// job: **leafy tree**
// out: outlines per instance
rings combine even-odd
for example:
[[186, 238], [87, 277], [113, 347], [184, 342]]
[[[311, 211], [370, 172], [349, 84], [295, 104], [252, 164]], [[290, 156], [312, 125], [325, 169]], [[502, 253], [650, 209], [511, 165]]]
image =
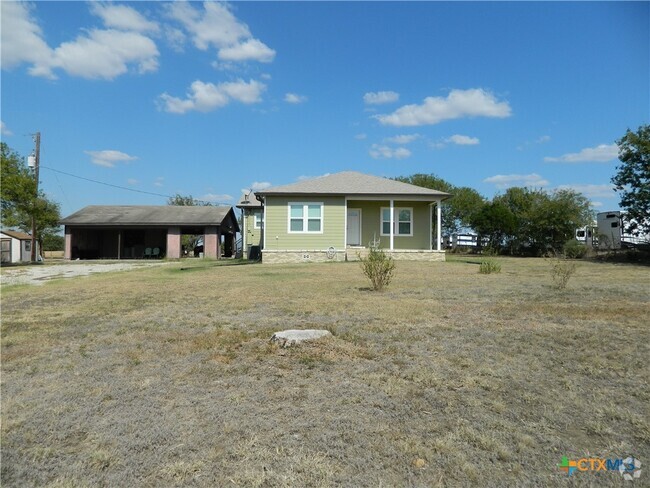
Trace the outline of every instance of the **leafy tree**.
[[508, 189], [504, 194], [495, 196], [473, 220], [473, 227], [481, 235], [489, 238], [491, 247], [506, 250], [512, 254], [530, 254], [539, 255], [551, 250], [560, 251], [565, 243], [574, 236], [575, 229], [593, 221], [593, 212], [588, 199], [581, 194], [571, 190], [561, 190], [551, 193], [542, 190], [514, 187]]
[[498, 200], [487, 203], [477, 212], [472, 217], [472, 228], [479, 234], [480, 240], [487, 238], [489, 242], [489, 247], [493, 249], [499, 249], [505, 246], [508, 240], [514, 235], [517, 225], [517, 218], [510, 208], [503, 202]]
[[481, 209], [485, 201], [483, 197], [474, 189], [467, 187], [457, 187], [443, 179], [431, 174], [417, 174], [409, 176], [402, 176], [395, 178], [395, 180], [427, 188], [449, 193], [453, 196], [442, 202], [442, 231], [443, 235], [449, 235], [460, 232], [465, 228], [471, 227], [472, 216]]
[[199, 205], [198, 201], [193, 198], [192, 195], [184, 196], [176, 193], [173, 197], [169, 197], [167, 203], [168, 205], [177, 206], [194, 206]]
[[1, 216], [3, 226], [17, 228], [28, 233], [32, 233], [32, 218], [34, 218], [36, 231], [35, 238], [40, 242], [45, 235], [57, 232], [60, 227], [59, 222], [61, 218], [59, 204], [51, 200], [41, 191], [36, 192], [36, 184], [33, 174], [23, 163], [23, 159], [14, 151], [9, 148], [5, 143], [0, 143], [1, 169], [1, 175], [2, 184], [0, 188]]
[[43, 235], [42, 236], [42, 246], [44, 251], [63, 251], [65, 244], [65, 240], [64, 236], [57, 234], [48, 233]]
[[3, 225], [10, 226], [15, 226], [17, 221], [17, 215], [20, 209], [24, 207], [26, 202], [31, 202], [36, 192], [36, 183], [32, 174], [28, 168], [23, 164], [23, 160], [16, 152], [11, 150], [4, 142], [0, 144], [1, 170], [1, 175], [2, 185], [0, 186], [1, 208]]
[[458, 233], [471, 227], [472, 218], [485, 204], [485, 199], [474, 189], [467, 187], [454, 187], [451, 198], [443, 202], [443, 213], [448, 212], [448, 234]]
[[620, 205], [627, 213], [626, 230], [636, 235], [643, 233], [650, 233], [650, 125], [644, 125], [639, 127], [637, 131], [633, 132], [628, 129], [624, 137], [617, 141], [619, 148], [619, 159], [622, 164], [617, 167], [617, 173], [611, 180], [615, 186], [615, 190], [620, 193]]

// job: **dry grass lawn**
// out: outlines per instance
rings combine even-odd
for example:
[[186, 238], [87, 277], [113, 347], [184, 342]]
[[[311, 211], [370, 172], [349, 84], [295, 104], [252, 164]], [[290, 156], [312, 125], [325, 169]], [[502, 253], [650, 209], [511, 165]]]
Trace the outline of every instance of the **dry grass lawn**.
[[[611, 471], [576, 473], [569, 480], [558, 468], [561, 458], [637, 456], [644, 464], [641, 485], [650, 481], [649, 362], [650, 271], [647, 267], [583, 262], [565, 291], [553, 289], [547, 261], [534, 259], [501, 259], [502, 274], [479, 275], [477, 265], [457, 257], [455, 262], [425, 264], [398, 262], [394, 282], [382, 293], [371, 292], [358, 264], [218, 266], [214, 263], [179, 263], [163, 267], [56, 281], [40, 286], [15, 286], [2, 289], [2, 486], [460, 486], [633, 486]], [[291, 328], [327, 328], [335, 335], [331, 340], [281, 350], [269, 343], [272, 332]]]

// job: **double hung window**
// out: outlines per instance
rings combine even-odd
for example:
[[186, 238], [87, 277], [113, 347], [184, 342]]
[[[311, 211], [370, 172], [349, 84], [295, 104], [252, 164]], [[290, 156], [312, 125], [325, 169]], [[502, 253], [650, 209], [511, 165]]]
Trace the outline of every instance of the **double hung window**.
[[[392, 233], [396, 236], [413, 236], [413, 208], [399, 208], [395, 207], [393, 217], [394, 232]], [[391, 227], [390, 226], [390, 208], [384, 207], [381, 210], [381, 236], [389, 236]]]
[[323, 204], [315, 202], [299, 203], [289, 202], [289, 233], [323, 233]]
[[254, 210], [253, 213], [254, 223], [253, 227], [255, 228], [253, 229], [261, 229], [262, 214], [261, 210]]

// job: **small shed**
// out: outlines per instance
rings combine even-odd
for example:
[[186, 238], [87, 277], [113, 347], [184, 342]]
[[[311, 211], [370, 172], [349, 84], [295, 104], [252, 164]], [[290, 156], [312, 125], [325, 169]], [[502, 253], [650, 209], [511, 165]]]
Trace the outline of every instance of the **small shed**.
[[[31, 262], [31, 249], [32, 239], [31, 235], [22, 232], [10, 230], [2, 230], [0, 233], [1, 259], [1, 263], [10, 263]], [[38, 246], [38, 242], [36, 242], [37, 258], [40, 258], [40, 250]]]
[[232, 207], [228, 206], [88, 206], [65, 218], [61, 222], [65, 227], [65, 259], [138, 259], [152, 257], [181, 258], [181, 238], [182, 234], [203, 235], [204, 249], [204, 256], [218, 259], [223, 256], [228, 257], [232, 255], [239, 226]]

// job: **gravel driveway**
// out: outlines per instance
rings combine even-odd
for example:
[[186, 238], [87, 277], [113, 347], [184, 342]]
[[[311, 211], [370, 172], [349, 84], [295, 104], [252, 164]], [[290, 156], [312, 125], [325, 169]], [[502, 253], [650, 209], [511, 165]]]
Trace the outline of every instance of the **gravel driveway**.
[[164, 265], [168, 263], [161, 261], [155, 262], [135, 262], [113, 263], [90, 263], [84, 262], [47, 265], [22, 266], [18, 267], [2, 269], [1, 281], [2, 285], [11, 285], [24, 284], [41, 285], [50, 280], [64, 278], [71, 278], [79, 276], [85, 276], [96, 273], [122, 271], [139, 268]]

